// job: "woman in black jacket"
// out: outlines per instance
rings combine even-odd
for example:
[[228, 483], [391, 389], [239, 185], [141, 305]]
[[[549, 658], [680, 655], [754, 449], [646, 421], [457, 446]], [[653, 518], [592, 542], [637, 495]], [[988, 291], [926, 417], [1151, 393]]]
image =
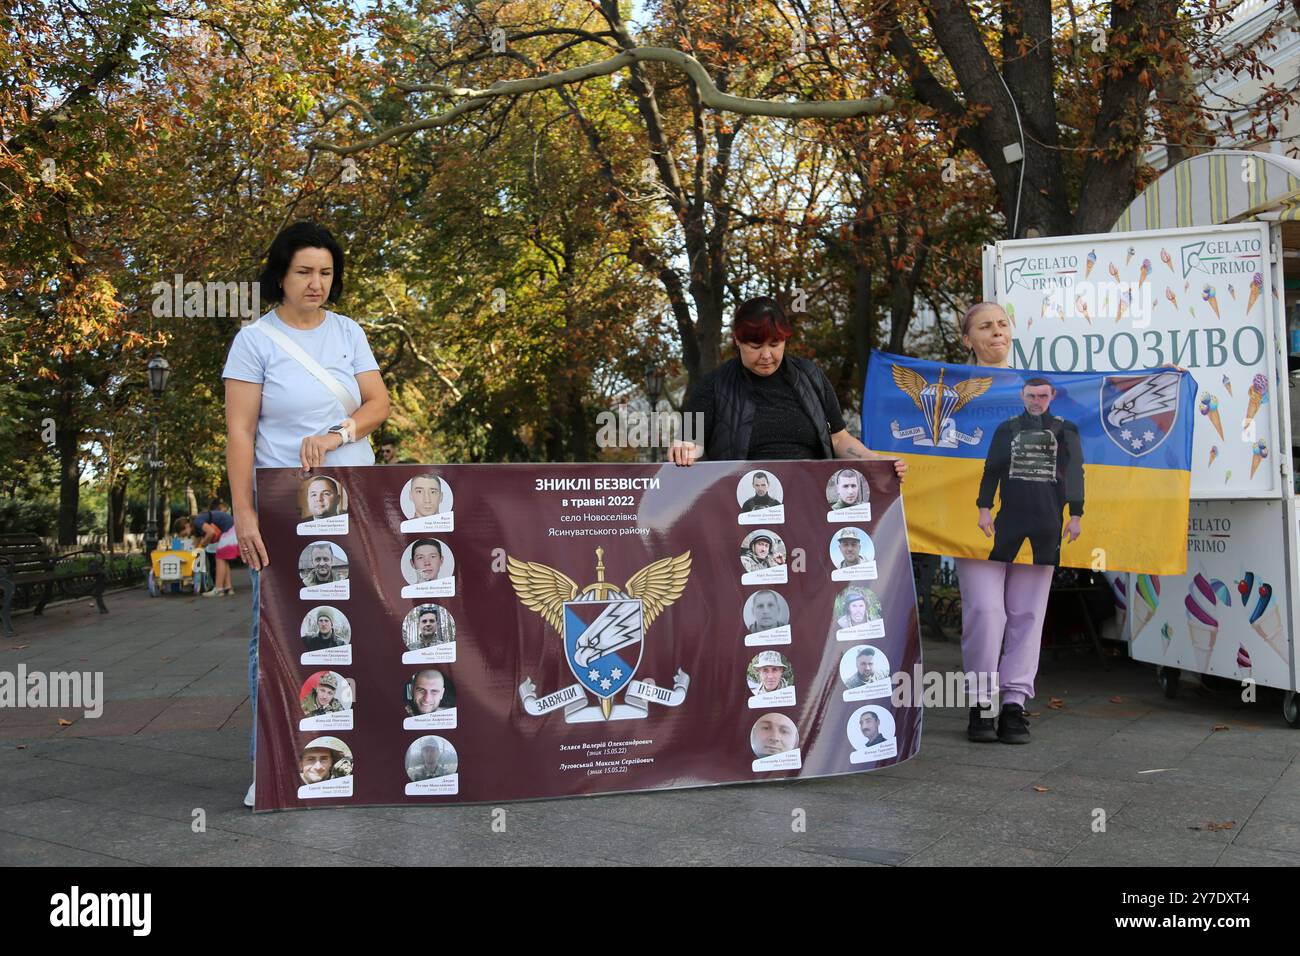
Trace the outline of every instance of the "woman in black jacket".
[[683, 409], [686, 414], [703, 413], [704, 443], [675, 441], [669, 451], [669, 461], [685, 467], [702, 457], [712, 460], [776, 460], [827, 459], [892, 460], [900, 480], [908, 468], [902, 460], [873, 453], [848, 432], [830, 380], [815, 363], [802, 357], [785, 355], [785, 343], [793, 333], [793, 325], [776, 299], [756, 296], [739, 305], [734, 315], [731, 330], [738, 356], [725, 362], [698, 383]]

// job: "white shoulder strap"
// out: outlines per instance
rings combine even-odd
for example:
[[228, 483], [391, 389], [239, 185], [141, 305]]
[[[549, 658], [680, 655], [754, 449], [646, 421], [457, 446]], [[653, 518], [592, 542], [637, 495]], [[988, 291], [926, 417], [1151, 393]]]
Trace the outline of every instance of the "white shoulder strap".
[[281, 331], [262, 319], [251, 325], [277, 344], [318, 380], [328, 388], [342, 406], [347, 416], [351, 416], [360, 406], [343, 385], [310, 355]]

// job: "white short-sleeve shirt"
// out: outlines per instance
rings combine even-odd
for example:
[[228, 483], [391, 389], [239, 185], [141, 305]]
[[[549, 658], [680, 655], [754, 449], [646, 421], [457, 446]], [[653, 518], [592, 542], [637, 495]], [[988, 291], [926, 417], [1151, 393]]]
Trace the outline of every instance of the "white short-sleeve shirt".
[[[233, 340], [223, 372], [223, 378], [257, 383], [263, 386], [255, 446], [254, 467], [300, 467], [300, 446], [304, 437], [323, 434], [347, 415], [332, 391], [264, 333], [250, 326], [241, 329]], [[270, 324], [288, 336], [338, 380], [360, 405], [361, 397], [356, 375], [379, 369], [362, 328], [352, 319], [327, 310], [325, 321], [314, 329], [304, 330], [287, 325], [271, 310], [258, 321]], [[374, 456], [369, 441], [362, 439], [326, 453], [326, 466], [374, 465]]]

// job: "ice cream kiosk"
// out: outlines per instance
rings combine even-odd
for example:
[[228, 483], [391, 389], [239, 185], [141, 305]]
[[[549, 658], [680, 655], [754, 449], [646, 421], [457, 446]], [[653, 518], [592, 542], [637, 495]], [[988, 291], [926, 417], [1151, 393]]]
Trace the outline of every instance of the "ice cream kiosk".
[[1123, 573], [1113, 581], [1132, 658], [1154, 664], [1167, 695], [1176, 694], [1182, 671], [1283, 690], [1283, 717], [1300, 728], [1296, 637], [1300, 632], [1300, 547], [1292, 424], [1300, 409], [1300, 161], [1262, 152], [1219, 150], [1189, 158], [1164, 173], [1133, 201], [1108, 233], [1002, 241], [984, 248], [984, 296], [1002, 303], [1016, 327], [1012, 366], [1060, 371], [1088, 370], [1126, 373], [1170, 363], [1189, 369], [1197, 383], [1186, 572], [1178, 576]]

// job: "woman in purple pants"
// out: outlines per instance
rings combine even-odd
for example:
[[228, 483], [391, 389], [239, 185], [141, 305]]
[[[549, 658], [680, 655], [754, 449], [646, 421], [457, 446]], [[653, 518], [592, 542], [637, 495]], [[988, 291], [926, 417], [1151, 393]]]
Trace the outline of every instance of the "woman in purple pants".
[[[970, 711], [968, 739], [977, 742], [1029, 743], [1030, 736], [1023, 703], [1034, 694], [1034, 680], [1038, 667], [1042, 631], [1054, 566], [1041, 564], [1016, 564], [989, 560], [958, 558], [956, 562], [962, 601], [962, 641], [963, 669], [969, 674], [996, 674], [996, 686], [1003, 702], [996, 722], [991, 716], [990, 681], [971, 680], [971, 692], [981, 694]], [[1008, 368], [1013, 334], [1009, 317], [997, 303], [980, 302], [968, 310], [961, 320], [962, 341], [973, 352], [973, 365]], [[986, 509], [980, 511], [980, 526], [988, 537], [993, 535], [993, 519]]]

